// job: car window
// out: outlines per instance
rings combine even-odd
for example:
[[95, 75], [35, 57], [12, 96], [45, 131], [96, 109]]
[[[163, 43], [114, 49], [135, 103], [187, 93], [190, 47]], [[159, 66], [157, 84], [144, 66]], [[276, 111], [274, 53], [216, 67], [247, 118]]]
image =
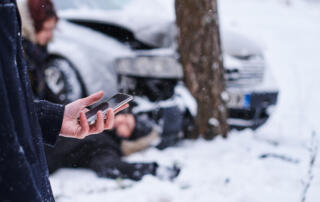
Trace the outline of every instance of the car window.
[[58, 10], [77, 9], [94, 9], [111, 10], [122, 9], [125, 5], [131, 1], [132, 0], [54, 0], [56, 7]]

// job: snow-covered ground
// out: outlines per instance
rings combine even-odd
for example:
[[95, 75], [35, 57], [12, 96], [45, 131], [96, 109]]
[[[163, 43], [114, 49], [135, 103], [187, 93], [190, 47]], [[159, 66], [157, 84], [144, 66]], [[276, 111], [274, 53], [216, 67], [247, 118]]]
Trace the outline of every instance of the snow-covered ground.
[[[320, 2], [316, 0], [220, 0], [219, 4], [221, 25], [225, 28], [245, 35], [262, 44], [266, 58], [280, 88], [280, 97], [277, 107], [269, 121], [263, 127], [256, 131], [247, 130], [240, 132], [232, 131], [228, 139], [217, 138], [208, 142], [203, 140], [187, 141], [178, 147], [168, 149], [162, 152], [152, 149], [145, 152], [131, 156], [129, 161], [148, 161], [155, 160], [168, 165], [179, 161], [183, 169], [180, 176], [173, 182], [164, 181], [148, 176], [138, 183], [127, 180], [118, 182], [106, 179], [97, 178], [93, 172], [85, 170], [62, 169], [50, 177], [54, 193], [58, 202], [104, 201], [117, 202], [129, 201], [140, 202], [222, 202], [296, 202], [301, 201], [302, 194], [307, 179], [310, 159], [309, 147], [313, 130], [320, 140], [319, 108], [320, 104], [320, 78]], [[320, 155], [318, 151], [318, 158], [313, 169], [314, 178], [307, 193], [307, 202], [320, 202]], [[173, 0], [156, 0], [157, 4], [163, 4], [162, 8], [168, 8]], [[273, 154], [277, 157], [260, 158], [265, 154]]]

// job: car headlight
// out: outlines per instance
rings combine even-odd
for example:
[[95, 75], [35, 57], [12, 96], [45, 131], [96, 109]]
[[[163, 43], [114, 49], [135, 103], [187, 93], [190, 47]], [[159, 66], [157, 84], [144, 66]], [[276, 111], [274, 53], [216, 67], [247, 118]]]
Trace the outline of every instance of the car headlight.
[[126, 75], [143, 77], [164, 78], [183, 78], [183, 72], [181, 64], [174, 57], [166, 56], [140, 56], [133, 58], [121, 58], [116, 61], [116, 69], [119, 74]]

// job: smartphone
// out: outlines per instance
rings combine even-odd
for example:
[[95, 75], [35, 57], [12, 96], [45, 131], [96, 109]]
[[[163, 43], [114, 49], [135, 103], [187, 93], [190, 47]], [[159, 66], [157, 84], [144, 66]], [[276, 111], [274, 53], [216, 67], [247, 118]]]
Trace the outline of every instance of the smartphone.
[[86, 117], [88, 121], [89, 125], [90, 125], [94, 124], [97, 118], [97, 113], [98, 111], [102, 111], [103, 115], [105, 115], [107, 111], [108, 108], [112, 108], [114, 111], [118, 109], [125, 104], [133, 100], [133, 96], [126, 94], [120, 93], [118, 93], [116, 94], [107, 100], [101, 103], [86, 113]]

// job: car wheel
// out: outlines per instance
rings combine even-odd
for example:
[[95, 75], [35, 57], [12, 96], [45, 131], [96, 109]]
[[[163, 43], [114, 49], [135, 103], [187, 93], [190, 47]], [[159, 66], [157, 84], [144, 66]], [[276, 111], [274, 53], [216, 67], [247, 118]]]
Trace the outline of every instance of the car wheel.
[[45, 80], [48, 91], [48, 100], [60, 103], [65, 104], [69, 103], [84, 96], [85, 96], [84, 87], [82, 83], [81, 79], [78, 73], [73, 66], [69, 61], [63, 58], [55, 58], [50, 60], [45, 71]]

